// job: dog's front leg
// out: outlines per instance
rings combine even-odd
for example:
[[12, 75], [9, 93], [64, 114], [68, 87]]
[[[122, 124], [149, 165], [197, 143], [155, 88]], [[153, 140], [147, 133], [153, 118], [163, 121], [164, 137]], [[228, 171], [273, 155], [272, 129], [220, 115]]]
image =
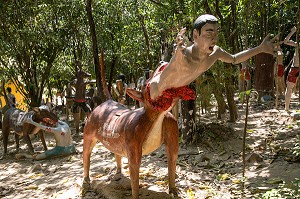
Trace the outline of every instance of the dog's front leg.
[[84, 132], [83, 152], [83, 157], [84, 175], [83, 186], [86, 187], [86, 186], [89, 187], [90, 185], [90, 179], [89, 175], [90, 165], [90, 160], [92, 151], [97, 142], [97, 139], [94, 137], [87, 134], [89, 133]]
[[34, 150], [29, 136], [28, 134], [24, 134], [23, 137], [25, 141], [27, 144], [30, 154], [34, 154]]
[[164, 140], [166, 151], [168, 162], [168, 169], [169, 189], [169, 194], [173, 194], [173, 196], [178, 196], [177, 190], [175, 185], [176, 169], [176, 164], [178, 156], [179, 145], [178, 138], [178, 130], [177, 121], [171, 118], [165, 118], [163, 125], [164, 139]]
[[138, 199], [139, 197], [139, 169], [141, 164], [142, 152], [142, 148], [138, 149], [138, 147], [130, 147], [129, 145], [130, 151], [128, 154], [128, 159], [130, 175], [131, 184], [132, 194], [132, 198], [134, 199]]

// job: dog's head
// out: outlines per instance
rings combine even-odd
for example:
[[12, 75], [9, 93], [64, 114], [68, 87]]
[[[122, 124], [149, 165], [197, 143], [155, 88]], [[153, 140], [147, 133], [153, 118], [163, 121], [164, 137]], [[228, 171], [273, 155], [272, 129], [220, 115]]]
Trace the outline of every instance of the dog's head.
[[58, 118], [57, 115], [51, 112], [48, 106], [43, 105], [39, 107], [35, 107], [32, 109], [34, 112], [32, 119], [36, 122], [40, 123], [41, 122], [45, 123], [47, 125], [52, 125], [57, 123], [58, 122]]
[[[150, 100], [150, 96], [149, 91], [147, 91], [146, 83], [143, 83], [145, 84], [141, 87], [141, 91], [135, 90], [137, 89], [127, 88], [126, 90], [126, 94], [128, 95], [135, 100], [136, 100], [143, 103], [144, 104], [144, 108], [148, 111], [154, 111], [152, 106], [149, 101]], [[156, 110], [155, 112], [157, 112]]]

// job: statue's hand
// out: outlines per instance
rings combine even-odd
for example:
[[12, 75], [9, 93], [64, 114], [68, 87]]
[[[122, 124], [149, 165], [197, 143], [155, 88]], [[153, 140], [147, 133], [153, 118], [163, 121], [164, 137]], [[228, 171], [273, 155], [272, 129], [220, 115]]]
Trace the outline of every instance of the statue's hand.
[[184, 38], [185, 36], [186, 28], [182, 28], [178, 34], [177, 33], [176, 42], [176, 51], [179, 50], [184, 50], [186, 47]]
[[277, 35], [273, 38], [271, 40], [270, 34], [268, 34], [264, 39], [260, 45], [260, 46], [262, 50], [262, 52], [274, 55], [278, 45], [278, 35]]

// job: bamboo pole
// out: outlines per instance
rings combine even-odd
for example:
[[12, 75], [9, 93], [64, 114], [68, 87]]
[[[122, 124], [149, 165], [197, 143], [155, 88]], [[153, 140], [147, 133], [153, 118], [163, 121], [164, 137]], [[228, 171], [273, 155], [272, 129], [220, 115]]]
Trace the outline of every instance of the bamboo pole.
[[[298, 0], [298, 9], [297, 14], [297, 18], [296, 22], [297, 20], [296, 28], [297, 26], [296, 35], [296, 43], [297, 43], [295, 51], [296, 49], [298, 52], [298, 60], [299, 62], [297, 63], [300, 63], [300, 58], [299, 54], [300, 55], [299, 40], [299, 36], [300, 20], [300, 10], [299, 5], [300, 7], [300, 0]], [[300, 103], [300, 86], [298, 87], [299, 89], [299, 97], [298, 99]], [[299, 78], [298, 80], [298, 85], [299, 83]]]
[[[275, 76], [276, 80], [275, 82], [276, 92], [276, 99], [275, 104], [277, 111], [278, 109], [278, 100], [279, 96], [278, 95], [279, 91], [278, 80], [279, 82], [278, 75], [278, 50], [276, 53], [275, 72], [276, 78]], [[278, 35], [279, 33], [278, 44], [276, 45], [280, 45], [280, 40], [281, 24], [281, 16], [280, 12], [281, 2], [280, 0], [278, 2]]]

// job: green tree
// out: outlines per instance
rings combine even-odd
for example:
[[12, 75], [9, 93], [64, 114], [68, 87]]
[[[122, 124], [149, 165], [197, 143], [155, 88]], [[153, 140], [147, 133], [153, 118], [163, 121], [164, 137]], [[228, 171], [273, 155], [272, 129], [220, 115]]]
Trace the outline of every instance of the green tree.
[[8, 72], [12, 79], [17, 80], [21, 80], [25, 85], [26, 90], [20, 90], [27, 98], [31, 106], [36, 106], [40, 104], [42, 96], [46, 83], [50, 76], [50, 71], [55, 60], [63, 50], [68, 36], [67, 32], [64, 26], [64, 18], [59, 15], [60, 11], [60, 7], [56, 3], [41, 1], [6, 1], [0, 4], [1, 16], [0, 14], [1, 26], [0, 36], [1, 38], [0, 57], [2, 65]]

